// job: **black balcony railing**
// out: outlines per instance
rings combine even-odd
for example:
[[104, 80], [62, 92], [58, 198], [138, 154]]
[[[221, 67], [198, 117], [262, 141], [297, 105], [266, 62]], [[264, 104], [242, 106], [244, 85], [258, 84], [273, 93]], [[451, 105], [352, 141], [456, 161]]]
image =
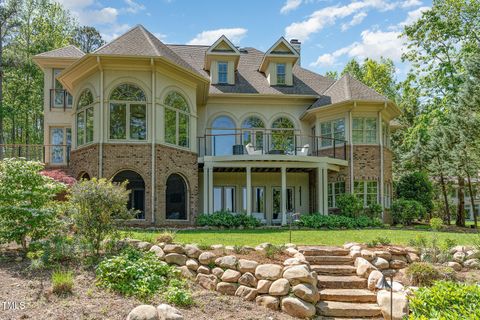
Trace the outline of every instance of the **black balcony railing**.
[[212, 130], [213, 132], [198, 138], [198, 152], [200, 157], [207, 156], [250, 155], [280, 155], [303, 156], [329, 157], [337, 159], [346, 159], [347, 149], [347, 144], [345, 140], [331, 138], [327, 137], [303, 135], [293, 130], [243, 130], [228, 129], [226, 130]]
[[68, 92], [68, 91], [61, 89], [50, 89], [50, 110], [54, 109], [58, 109], [60, 108], [64, 110], [64, 111], [68, 108], [72, 108], [73, 98]]
[[39, 161], [51, 165], [69, 165], [71, 146], [69, 145], [40, 145], [18, 144], [4, 144], [0, 146], [0, 160], [7, 158], [24, 158], [28, 160]]

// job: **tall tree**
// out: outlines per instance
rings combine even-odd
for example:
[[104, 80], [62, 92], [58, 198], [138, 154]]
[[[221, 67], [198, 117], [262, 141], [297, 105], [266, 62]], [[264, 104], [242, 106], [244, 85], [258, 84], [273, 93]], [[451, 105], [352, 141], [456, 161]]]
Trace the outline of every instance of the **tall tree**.
[[81, 49], [84, 53], [89, 53], [94, 51], [105, 43], [101, 35], [98, 30], [93, 27], [89, 26], [83, 26], [75, 29], [74, 34], [72, 39], [72, 43]]

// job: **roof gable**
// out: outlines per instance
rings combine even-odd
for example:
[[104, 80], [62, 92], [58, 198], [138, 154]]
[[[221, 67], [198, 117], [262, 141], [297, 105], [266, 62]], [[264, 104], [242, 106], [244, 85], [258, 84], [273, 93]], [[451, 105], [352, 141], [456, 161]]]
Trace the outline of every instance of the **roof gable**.
[[299, 58], [299, 54], [295, 48], [283, 37], [280, 37], [275, 43], [275, 44], [268, 49], [265, 53], [261, 64], [260, 65], [259, 70], [263, 72], [267, 69], [269, 63], [271, 58], [279, 58], [291, 60], [294, 64]]
[[64, 47], [45, 52], [38, 54], [34, 57], [43, 58], [66, 58], [77, 59], [82, 57], [86, 54], [81, 50], [73, 45], [69, 45]]
[[205, 53], [204, 70], [210, 70], [212, 60], [214, 60], [216, 56], [218, 58], [226, 58], [229, 60], [233, 60], [235, 65], [235, 69], [237, 69], [240, 57], [240, 52], [226, 36], [224, 34], [218, 39], [209, 47]]

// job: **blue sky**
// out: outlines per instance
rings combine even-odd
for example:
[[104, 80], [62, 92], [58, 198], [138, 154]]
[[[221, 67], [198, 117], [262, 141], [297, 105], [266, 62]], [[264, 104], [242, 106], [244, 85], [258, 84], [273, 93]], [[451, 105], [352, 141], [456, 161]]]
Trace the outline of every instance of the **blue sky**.
[[354, 57], [361, 60], [366, 57], [377, 58], [381, 56], [392, 58], [397, 66], [397, 78], [403, 78], [408, 67], [400, 61], [404, 41], [399, 37], [402, 26], [418, 19], [431, 5], [431, 0], [363, 0], [345, 1], [323, 0], [245, 0], [237, 1], [215, 0], [58, 0], [76, 16], [80, 23], [97, 27], [106, 40], [110, 40], [140, 23], [166, 43], [211, 44], [223, 33], [237, 45], [253, 47], [265, 51], [281, 36], [299, 39], [302, 43], [302, 66], [322, 74], [329, 70], [341, 70], [347, 61]]

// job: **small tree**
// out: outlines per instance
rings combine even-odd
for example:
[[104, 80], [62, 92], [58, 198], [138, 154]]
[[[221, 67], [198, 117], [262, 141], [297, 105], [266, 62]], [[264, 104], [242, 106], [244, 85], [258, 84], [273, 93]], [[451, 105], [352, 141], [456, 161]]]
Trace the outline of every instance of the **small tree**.
[[406, 225], [410, 225], [416, 219], [421, 219], [425, 217], [426, 210], [421, 203], [415, 200], [398, 199], [393, 202], [391, 209], [394, 224], [398, 224], [400, 223]]
[[341, 215], [347, 216], [350, 217], [357, 217], [362, 213], [363, 209], [363, 205], [362, 201], [352, 194], [344, 193], [346, 194], [341, 194], [336, 200], [337, 207], [340, 211]]
[[402, 198], [408, 200], [415, 200], [422, 204], [422, 205], [428, 213], [431, 213], [433, 208], [433, 186], [426, 173], [422, 172], [414, 172], [412, 173], [406, 174], [401, 177], [396, 186], [396, 190], [397, 198]]
[[0, 242], [8, 242], [13, 241], [21, 245], [24, 250], [27, 251], [27, 239], [30, 238], [33, 240], [40, 239], [49, 235], [53, 229], [56, 223], [56, 212], [52, 203], [52, 199], [60, 192], [64, 191], [65, 185], [45, 176], [41, 175], [40, 172], [43, 168], [43, 164], [39, 162], [28, 161], [24, 159], [6, 159], [0, 162]]
[[131, 217], [131, 213], [127, 208], [127, 204], [130, 191], [126, 190], [127, 181], [119, 185], [105, 179], [98, 179], [94, 178], [90, 180], [83, 180], [75, 184], [72, 188], [69, 200], [73, 211], [72, 217], [78, 233], [82, 239], [86, 242], [90, 249], [92, 254], [98, 256], [102, 241], [108, 237], [115, 233], [117, 225], [116, 219], [123, 219]]

